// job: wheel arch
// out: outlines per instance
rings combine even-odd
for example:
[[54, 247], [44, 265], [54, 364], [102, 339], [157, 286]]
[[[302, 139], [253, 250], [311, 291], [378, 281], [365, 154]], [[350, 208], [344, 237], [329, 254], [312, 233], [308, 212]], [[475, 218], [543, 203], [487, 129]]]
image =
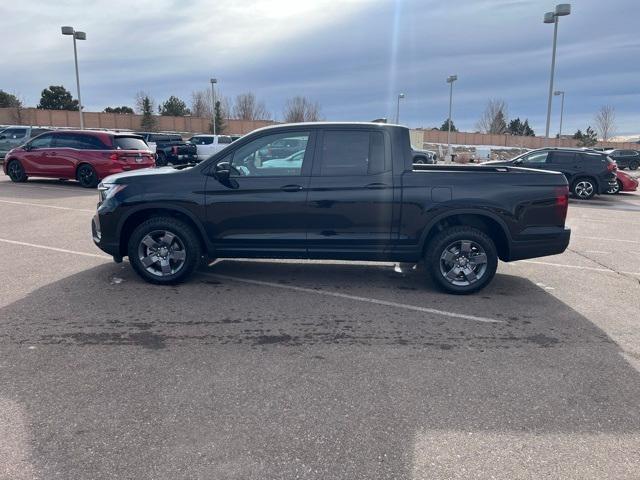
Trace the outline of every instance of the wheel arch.
[[119, 248], [119, 252], [124, 257], [127, 253], [127, 246], [129, 238], [137, 226], [148, 219], [154, 217], [166, 216], [175, 218], [184, 222], [192, 228], [196, 234], [203, 251], [207, 254], [211, 254], [213, 247], [207, 240], [205, 231], [201, 223], [186, 209], [174, 206], [158, 205], [146, 205], [131, 212], [121, 220], [118, 228]]
[[423, 256], [428, 245], [435, 235], [449, 227], [458, 226], [468, 226], [476, 228], [489, 236], [495, 244], [498, 257], [505, 262], [509, 257], [511, 238], [509, 231], [504, 221], [496, 215], [489, 212], [469, 209], [467, 210], [456, 210], [442, 214], [431, 221], [422, 234], [421, 245]]

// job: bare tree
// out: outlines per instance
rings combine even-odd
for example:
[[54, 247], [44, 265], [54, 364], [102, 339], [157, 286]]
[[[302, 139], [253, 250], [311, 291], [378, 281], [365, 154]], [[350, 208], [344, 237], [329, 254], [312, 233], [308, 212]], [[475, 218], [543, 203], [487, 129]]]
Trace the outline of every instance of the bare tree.
[[268, 119], [270, 115], [269, 115], [263, 102], [257, 102], [255, 95], [251, 91], [237, 96], [233, 108], [233, 114], [234, 118], [242, 120], [259, 120]]
[[305, 97], [297, 96], [287, 100], [283, 111], [284, 121], [289, 123], [308, 122], [312, 122], [321, 120], [320, 109], [319, 103], [311, 101]]
[[605, 105], [600, 108], [595, 117], [596, 128], [603, 141], [607, 141], [614, 135], [616, 127], [615, 112], [615, 108], [610, 105]]
[[477, 129], [483, 133], [498, 134], [504, 134], [507, 130], [507, 105], [505, 101], [501, 99], [490, 99], [477, 124]]
[[141, 90], [136, 93], [135, 98], [135, 112], [138, 114], [145, 114], [145, 105], [148, 99], [149, 105], [146, 105], [147, 107], [150, 106], [151, 111], [155, 111], [155, 102], [153, 98], [146, 92]]
[[193, 116], [198, 117], [202, 117], [211, 118], [213, 114], [213, 111], [211, 103], [211, 94], [206, 90], [200, 90], [198, 91], [193, 91], [191, 95], [191, 112]]

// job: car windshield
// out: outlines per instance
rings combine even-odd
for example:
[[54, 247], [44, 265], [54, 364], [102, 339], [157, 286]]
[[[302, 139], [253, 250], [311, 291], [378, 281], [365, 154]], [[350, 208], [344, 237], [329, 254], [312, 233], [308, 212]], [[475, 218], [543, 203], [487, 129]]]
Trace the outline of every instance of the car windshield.
[[118, 150], [148, 150], [149, 148], [142, 138], [130, 136], [131, 137], [119, 136], [114, 137], [114, 148]]

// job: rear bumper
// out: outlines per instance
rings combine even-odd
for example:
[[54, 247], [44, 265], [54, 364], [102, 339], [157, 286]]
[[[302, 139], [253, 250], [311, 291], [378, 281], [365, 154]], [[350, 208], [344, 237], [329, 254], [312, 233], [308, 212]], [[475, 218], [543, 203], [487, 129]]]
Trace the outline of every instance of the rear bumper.
[[509, 247], [509, 257], [504, 261], [513, 261], [559, 254], [563, 253], [569, 245], [571, 232], [569, 228], [561, 227], [538, 228], [534, 227], [527, 233], [521, 235], [521, 239], [512, 241]]

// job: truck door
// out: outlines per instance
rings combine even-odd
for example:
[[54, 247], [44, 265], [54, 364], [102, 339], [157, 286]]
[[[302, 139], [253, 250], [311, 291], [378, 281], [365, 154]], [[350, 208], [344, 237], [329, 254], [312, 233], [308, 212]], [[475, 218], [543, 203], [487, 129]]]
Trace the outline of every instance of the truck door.
[[309, 254], [312, 258], [339, 257], [342, 252], [346, 258], [371, 259], [381, 257], [389, 247], [391, 236], [393, 201], [393, 185], [390, 140], [386, 132], [369, 129], [330, 129], [326, 128], [318, 140], [308, 197], [309, 212], [307, 237]]

